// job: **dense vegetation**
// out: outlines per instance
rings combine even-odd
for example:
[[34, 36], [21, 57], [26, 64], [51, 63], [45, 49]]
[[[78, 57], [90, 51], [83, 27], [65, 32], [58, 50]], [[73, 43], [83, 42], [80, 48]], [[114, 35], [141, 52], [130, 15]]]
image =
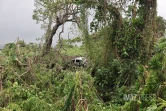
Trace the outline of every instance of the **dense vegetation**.
[[[105, 0], [49, 0], [35, 0], [35, 8], [33, 18], [39, 22], [43, 22], [42, 26], [46, 29], [46, 33], [41, 39], [46, 41], [43, 45], [39, 44], [31, 43], [28, 44], [18, 39], [15, 43], [6, 44], [0, 54], [0, 110], [5, 111], [13, 110], [14, 111], [163, 111], [166, 107], [166, 41], [165, 37], [166, 22], [163, 18], [157, 16], [157, 0], [115, 0], [111, 1]], [[81, 36], [66, 40], [61, 38], [61, 33], [63, 33], [66, 21], [74, 23], [79, 30]], [[88, 59], [86, 67], [80, 67], [70, 64], [70, 60], [78, 56], [83, 56]], [[55, 47], [51, 47], [53, 38], [59, 28], [62, 29], [58, 36], [59, 40]], [[90, 13], [94, 13], [92, 21], [89, 26], [88, 18]], [[82, 44], [79, 46], [74, 46], [78, 42]]]

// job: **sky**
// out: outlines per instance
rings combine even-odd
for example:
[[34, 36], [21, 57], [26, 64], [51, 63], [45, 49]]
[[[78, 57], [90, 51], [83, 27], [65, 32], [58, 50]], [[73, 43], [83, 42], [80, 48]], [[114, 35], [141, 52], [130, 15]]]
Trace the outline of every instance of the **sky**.
[[0, 44], [5, 44], [10, 42], [14, 42], [18, 37], [21, 39], [23, 39], [28, 42], [33, 42], [44, 33], [42, 29], [41, 31], [40, 24], [36, 24], [36, 21], [34, 20], [32, 20], [32, 16], [34, 7], [34, 1], [32, 0], [0, 0]]
[[[32, 19], [33, 11], [35, 7], [34, 6], [34, 0], [0, 0], [0, 44], [4, 44], [8, 43], [13, 42], [19, 37], [20, 40], [23, 40], [27, 42], [27, 43], [32, 42], [37, 42], [36, 39], [37, 38], [41, 37], [44, 33], [44, 30], [41, 29], [41, 24], [36, 24], [36, 21]], [[158, 15], [164, 17], [166, 20], [166, 8], [165, 3], [166, 5], [166, 0], [158, 0]], [[68, 33], [64, 33], [64, 36], [68, 36]], [[69, 32], [69, 29], [66, 29], [65, 32]], [[55, 40], [54, 38], [54, 43], [57, 39], [57, 36]], [[67, 23], [68, 27], [70, 27], [69, 23], [68, 25]]]

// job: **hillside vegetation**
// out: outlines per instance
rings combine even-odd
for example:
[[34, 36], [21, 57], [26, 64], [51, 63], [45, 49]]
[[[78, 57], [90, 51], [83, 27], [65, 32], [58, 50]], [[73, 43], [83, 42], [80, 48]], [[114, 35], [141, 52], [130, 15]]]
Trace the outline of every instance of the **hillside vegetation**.
[[[51, 0], [47, 1], [43, 0], [35, 0], [35, 7], [33, 18], [38, 22], [42, 22], [46, 27], [46, 32], [43, 38], [45, 40], [44, 45], [32, 43], [26, 44], [25, 42], [18, 39], [15, 43], [9, 43], [5, 45], [0, 55], [0, 110], [5, 111], [88, 111], [164, 111], [166, 108], [166, 38], [164, 37], [165, 33], [166, 25], [164, 18], [157, 16], [157, 0], [128, 0], [124, 1], [114, 0], [115, 1], [101, 0], [56, 0], [58, 1]], [[66, 22], [70, 22], [76, 25], [81, 35], [72, 39], [62, 39], [61, 35], [64, 31], [64, 25]], [[76, 57], [85, 57], [87, 60], [86, 65], [82, 67], [72, 63], [70, 61]], [[51, 47], [53, 38], [57, 33], [58, 28], [62, 29], [58, 35], [59, 39], [57, 44], [55, 47]], [[89, 16], [87, 15], [94, 15], [91, 23], [88, 22]], [[72, 45], [79, 42], [80, 46]]]

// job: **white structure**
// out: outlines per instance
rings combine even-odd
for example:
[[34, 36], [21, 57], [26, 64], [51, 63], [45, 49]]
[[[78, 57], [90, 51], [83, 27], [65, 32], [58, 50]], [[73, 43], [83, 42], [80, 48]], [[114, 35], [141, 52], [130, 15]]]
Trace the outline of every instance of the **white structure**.
[[80, 66], [84, 66], [82, 67], [86, 66], [86, 63], [87, 61], [85, 57], [77, 57], [73, 59], [72, 58], [72, 63], [75, 65]]

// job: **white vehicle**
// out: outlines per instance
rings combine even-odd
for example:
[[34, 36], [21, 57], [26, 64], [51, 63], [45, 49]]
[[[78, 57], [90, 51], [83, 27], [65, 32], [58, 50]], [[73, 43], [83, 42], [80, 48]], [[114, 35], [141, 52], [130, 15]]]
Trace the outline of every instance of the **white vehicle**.
[[85, 57], [77, 57], [73, 59], [72, 58], [72, 63], [75, 65], [81, 67], [79, 66], [84, 66], [82, 67], [86, 66], [86, 63], [87, 61]]

